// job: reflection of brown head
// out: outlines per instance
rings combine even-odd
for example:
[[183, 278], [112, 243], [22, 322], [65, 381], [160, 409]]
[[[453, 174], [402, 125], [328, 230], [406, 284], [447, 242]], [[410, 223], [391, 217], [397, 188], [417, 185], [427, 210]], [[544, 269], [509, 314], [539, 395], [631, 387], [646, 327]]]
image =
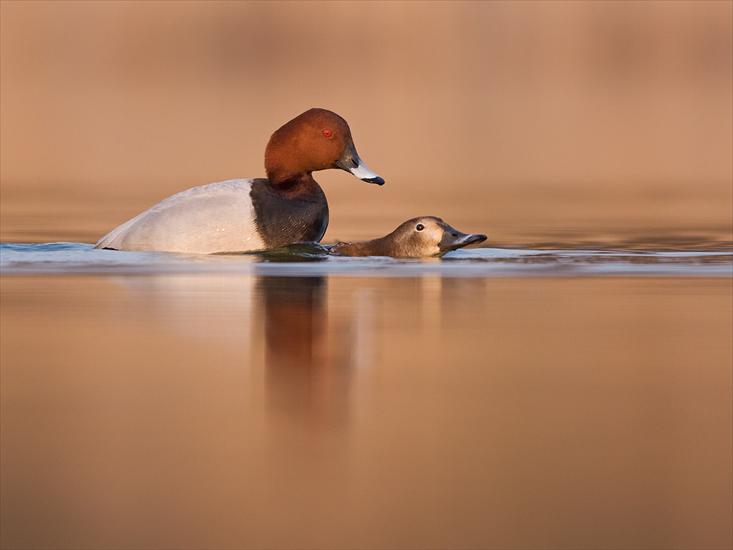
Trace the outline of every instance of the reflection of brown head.
[[324, 280], [318, 277], [263, 277], [260, 281], [260, 287], [264, 298], [265, 314], [265, 335], [269, 359], [273, 362], [279, 364], [309, 367], [313, 362], [314, 346], [318, 347], [323, 336], [325, 316], [323, 300], [325, 287]]
[[326, 302], [326, 279], [319, 277], [259, 277], [258, 288], [263, 300], [265, 320], [265, 343], [266, 381], [268, 410], [273, 414], [286, 416], [298, 422], [317, 428], [338, 425], [347, 419], [350, 372], [349, 365], [340, 361], [341, 357], [349, 357], [344, 348], [348, 340], [337, 339], [329, 344]]
[[291, 120], [272, 134], [265, 151], [265, 168], [269, 179], [274, 185], [315, 171], [333, 168], [339, 168], [348, 171], [363, 180], [381, 185], [384, 181], [366, 167], [357, 154], [347, 122], [337, 114], [325, 109], [312, 108]]

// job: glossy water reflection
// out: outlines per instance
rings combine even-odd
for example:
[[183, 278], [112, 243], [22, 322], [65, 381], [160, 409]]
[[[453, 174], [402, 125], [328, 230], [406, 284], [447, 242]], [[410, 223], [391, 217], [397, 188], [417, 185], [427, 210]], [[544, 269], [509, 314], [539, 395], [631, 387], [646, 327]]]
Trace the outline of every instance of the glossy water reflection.
[[2, 277], [2, 286], [2, 470], [2, 547], [12, 548], [637, 548], [724, 549], [731, 545], [731, 288], [729, 279], [538, 278], [506, 279], [421, 277], [417, 278], [297, 277], [171, 274], [151, 276]]
[[337, 428], [347, 422], [349, 414], [350, 385], [353, 363], [346, 327], [330, 327], [326, 302], [327, 285], [324, 277], [262, 277], [256, 282], [264, 319], [266, 411], [269, 417], [283, 418], [296, 423], [301, 422], [314, 429]]

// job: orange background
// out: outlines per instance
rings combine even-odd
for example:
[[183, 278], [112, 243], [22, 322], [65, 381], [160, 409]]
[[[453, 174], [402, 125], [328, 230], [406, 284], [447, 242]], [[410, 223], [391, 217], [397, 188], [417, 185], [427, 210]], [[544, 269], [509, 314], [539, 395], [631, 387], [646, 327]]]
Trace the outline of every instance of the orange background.
[[416, 215], [438, 214], [461, 229], [486, 231], [494, 243], [528, 241], [643, 237], [680, 238], [701, 235], [730, 239], [732, 162], [731, 50], [733, 10], [731, 2], [279, 2], [1, 2], [0, 144], [3, 240], [94, 240], [107, 230], [165, 196], [190, 186], [232, 178], [263, 176], [263, 149], [272, 130], [310, 106], [327, 107], [343, 115], [350, 123], [361, 157], [388, 182], [383, 188], [366, 185], [341, 172], [317, 173], [331, 205], [331, 225], [325, 239], [373, 237]]

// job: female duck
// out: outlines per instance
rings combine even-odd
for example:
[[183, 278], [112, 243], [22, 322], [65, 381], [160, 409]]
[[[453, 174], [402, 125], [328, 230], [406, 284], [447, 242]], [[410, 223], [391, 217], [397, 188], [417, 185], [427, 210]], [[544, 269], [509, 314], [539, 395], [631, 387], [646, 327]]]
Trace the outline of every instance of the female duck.
[[383, 237], [369, 241], [350, 243], [339, 242], [330, 249], [332, 254], [347, 256], [386, 256], [408, 258], [414, 258], [436, 256], [464, 247], [468, 245], [485, 241], [488, 237], [483, 234], [465, 234], [455, 229], [440, 218], [432, 216], [426, 216], [411, 219], [403, 223], [391, 233]]
[[369, 169], [358, 156], [347, 121], [329, 110], [313, 108], [303, 113], [281, 127], [271, 136], [265, 151], [266, 178], [230, 180], [196, 187], [174, 194], [114, 229], [97, 242], [96, 248], [194, 253], [264, 250], [298, 242], [321, 241], [328, 224], [328, 206], [324, 192], [311, 175], [313, 171], [340, 168], [367, 182], [382, 185], [385, 181]]

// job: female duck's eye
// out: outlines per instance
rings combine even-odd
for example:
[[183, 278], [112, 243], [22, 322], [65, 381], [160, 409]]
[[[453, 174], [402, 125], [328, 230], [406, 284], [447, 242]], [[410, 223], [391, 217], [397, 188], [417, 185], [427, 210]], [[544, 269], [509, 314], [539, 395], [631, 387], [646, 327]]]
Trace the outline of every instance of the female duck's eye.
[[418, 231], [422, 231], [424, 229], [424, 225], [422, 224], [417, 224], [416, 226], [416, 230]]
[[326, 128], [322, 130], [322, 134], [327, 138], [329, 138], [329, 139], [333, 137], [333, 131], [330, 129]]

